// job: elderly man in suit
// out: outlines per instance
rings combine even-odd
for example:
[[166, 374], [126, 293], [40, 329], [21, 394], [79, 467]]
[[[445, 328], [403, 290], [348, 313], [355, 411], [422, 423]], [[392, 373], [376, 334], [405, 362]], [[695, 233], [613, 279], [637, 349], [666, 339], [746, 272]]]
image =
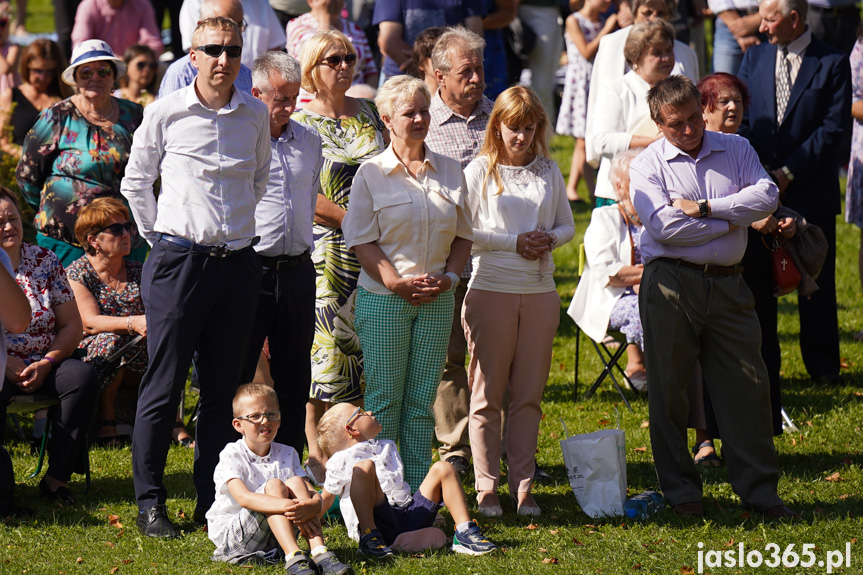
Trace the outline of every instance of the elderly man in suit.
[[[758, 8], [762, 19], [760, 30], [767, 35], [770, 44], [761, 44], [746, 51], [738, 76], [749, 86], [752, 98], [739, 132], [748, 138], [780, 190], [780, 202], [822, 228], [829, 243], [829, 250], [818, 282], [820, 289], [814, 296], [798, 299], [800, 322], [800, 345], [806, 369], [815, 382], [829, 384], [838, 382], [840, 361], [835, 279], [836, 215], [840, 213], [839, 151], [851, 131], [851, 81], [849, 61], [845, 55], [815, 38], [806, 24], [808, 6], [806, 0], [763, 0]], [[747, 269], [747, 281], [756, 296], [756, 306], [763, 333], [762, 351], [769, 370], [778, 378], [779, 346], [776, 331], [777, 302], [773, 295], [770, 273], [751, 273], [769, 269], [768, 254], [763, 248], [756, 231], [750, 230], [750, 239], [744, 265]], [[772, 217], [753, 225], [760, 233], [772, 233], [778, 223]]]

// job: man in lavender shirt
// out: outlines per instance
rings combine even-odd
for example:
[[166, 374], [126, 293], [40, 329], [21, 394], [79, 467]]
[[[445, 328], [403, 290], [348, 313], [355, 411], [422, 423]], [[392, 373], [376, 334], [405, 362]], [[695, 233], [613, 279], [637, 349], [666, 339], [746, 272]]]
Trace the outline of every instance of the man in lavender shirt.
[[760, 331], [751, 293], [739, 272], [747, 240], [746, 227], [775, 210], [779, 191], [761, 165], [753, 148], [743, 138], [704, 130], [699, 91], [683, 76], [672, 76], [656, 84], [647, 94], [651, 117], [665, 137], [653, 143], [631, 163], [631, 189], [634, 205], [644, 227], [641, 249], [645, 266], [638, 298], [644, 330], [646, 367], [649, 384], [650, 435], [657, 475], [664, 495], [677, 514], [703, 516], [701, 479], [687, 448], [688, 387], [697, 361], [701, 363], [722, 438], [730, 483], [745, 505], [773, 518], [799, 519], [800, 515], [786, 507], [777, 493], [779, 467], [773, 443], [767, 372], [760, 354]]

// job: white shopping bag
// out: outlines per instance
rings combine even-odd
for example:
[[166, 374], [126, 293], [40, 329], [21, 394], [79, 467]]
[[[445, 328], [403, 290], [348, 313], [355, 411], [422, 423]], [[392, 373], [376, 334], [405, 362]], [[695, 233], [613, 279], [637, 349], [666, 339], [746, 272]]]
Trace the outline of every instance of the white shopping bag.
[[582, 510], [591, 517], [622, 515], [627, 490], [626, 475], [625, 435], [622, 429], [610, 429], [597, 431], [592, 433], [570, 436], [564, 423], [565, 439], [560, 441], [564, 461], [570, 485]]

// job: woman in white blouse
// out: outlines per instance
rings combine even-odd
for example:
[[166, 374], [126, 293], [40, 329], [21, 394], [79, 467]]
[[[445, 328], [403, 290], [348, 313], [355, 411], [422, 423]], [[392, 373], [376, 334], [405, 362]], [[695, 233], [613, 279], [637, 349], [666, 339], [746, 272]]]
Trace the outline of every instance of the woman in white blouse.
[[595, 192], [598, 207], [615, 203], [616, 195], [609, 177], [610, 162], [615, 155], [627, 149], [645, 147], [661, 136], [656, 126], [651, 120], [646, 95], [651, 86], [670, 75], [674, 67], [675, 59], [673, 47], [674, 33], [670, 24], [661, 20], [637, 24], [633, 27], [625, 43], [624, 54], [631, 69], [621, 78], [601, 86], [593, 120], [593, 147], [601, 157]]
[[365, 161], [356, 172], [351, 189], [351, 207], [341, 224], [348, 248], [354, 252], [361, 265], [356, 301], [355, 324], [364, 355], [366, 386], [364, 407], [373, 412], [383, 428], [380, 437], [399, 443], [408, 484], [416, 492], [430, 467], [434, 421], [432, 407], [445, 362], [453, 311], [453, 291], [469, 255], [473, 236], [466, 208], [464, 176], [459, 163], [431, 151], [424, 142], [430, 122], [429, 107], [430, 95], [423, 81], [406, 75], [390, 78], [379, 90], [375, 102], [392, 142], [383, 153]]
[[549, 373], [553, 341], [559, 321], [560, 299], [554, 286], [552, 249], [573, 239], [575, 229], [562, 175], [555, 162], [548, 158], [548, 117], [532, 89], [515, 85], [498, 96], [488, 123], [481, 154], [464, 170], [468, 188], [468, 204], [474, 227], [473, 268], [462, 316], [471, 357], [469, 375], [472, 390], [469, 426], [480, 514], [496, 517], [502, 514], [497, 492], [500, 477], [501, 411], [505, 394], [509, 390], [509, 416], [506, 436], [509, 490], [520, 515], [540, 515], [540, 510], [530, 493], [541, 410], [541, 398]]

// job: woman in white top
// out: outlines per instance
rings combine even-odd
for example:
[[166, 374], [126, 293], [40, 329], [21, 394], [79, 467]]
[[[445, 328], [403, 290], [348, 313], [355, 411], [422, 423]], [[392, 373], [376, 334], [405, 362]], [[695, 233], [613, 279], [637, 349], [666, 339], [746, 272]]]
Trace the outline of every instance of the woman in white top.
[[675, 58], [673, 50], [674, 33], [669, 23], [660, 20], [635, 25], [628, 37], [624, 49], [624, 54], [631, 68], [623, 77], [602, 86], [596, 107], [593, 125], [593, 146], [601, 158], [595, 191], [597, 207], [613, 204], [617, 198], [609, 177], [610, 162], [615, 155], [627, 149], [645, 147], [661, 136], [657, 128], [651, 120], [646, 98], [647, 92], [653, 84], [669, 76], [674, 68]]
[[573, 239], [575, 229], [561, 171], [548, 156], [548, 118], [534, 91], [518, 84], [498, 96], [487, 126], [484, 144], [479, 155], [465, 170], [468, 192], [468, 202], [474, 229], [473, 268], [462, 316], [471, 357], [469, 375], [472, 390], [469, 426], [480, 514], [497, 517], [503, 513], [496, 495], [500, 477], [501, 412], [504, 396], [509, 390], [509, 418], [506, 438], [509, 488], [520, 515], [538, 515], [541, 511], [530, 494], [541, 411], [541, 398], [549, 373], [553, 341], [559, 321], [560, 300], [554, 284], [552, 249]]
[[453, 313], [453, 292], [469, 256], [473, 234], [466, 207], [464, 176], [458, 161], [433, 153], [424, 142], [430, 124], [430, 95], [423, 81], [409, 76], [395, 76], [380, 88], [375, 102], [392, 141], [384, 152], [363, 162], [353, 178], [350, 208], [341, 224], [348, 249], [354, 252], [361, 266], [356, 299], [355, 324], [363, 351], [366, 383], [365, 407], [374, 413], [383, 428], [380, 437], [399, 443], [405, 466], [405, 478], [413, 490], [417, 490], [430, 467], [434, 426], [432, 407], [443, 372]]

